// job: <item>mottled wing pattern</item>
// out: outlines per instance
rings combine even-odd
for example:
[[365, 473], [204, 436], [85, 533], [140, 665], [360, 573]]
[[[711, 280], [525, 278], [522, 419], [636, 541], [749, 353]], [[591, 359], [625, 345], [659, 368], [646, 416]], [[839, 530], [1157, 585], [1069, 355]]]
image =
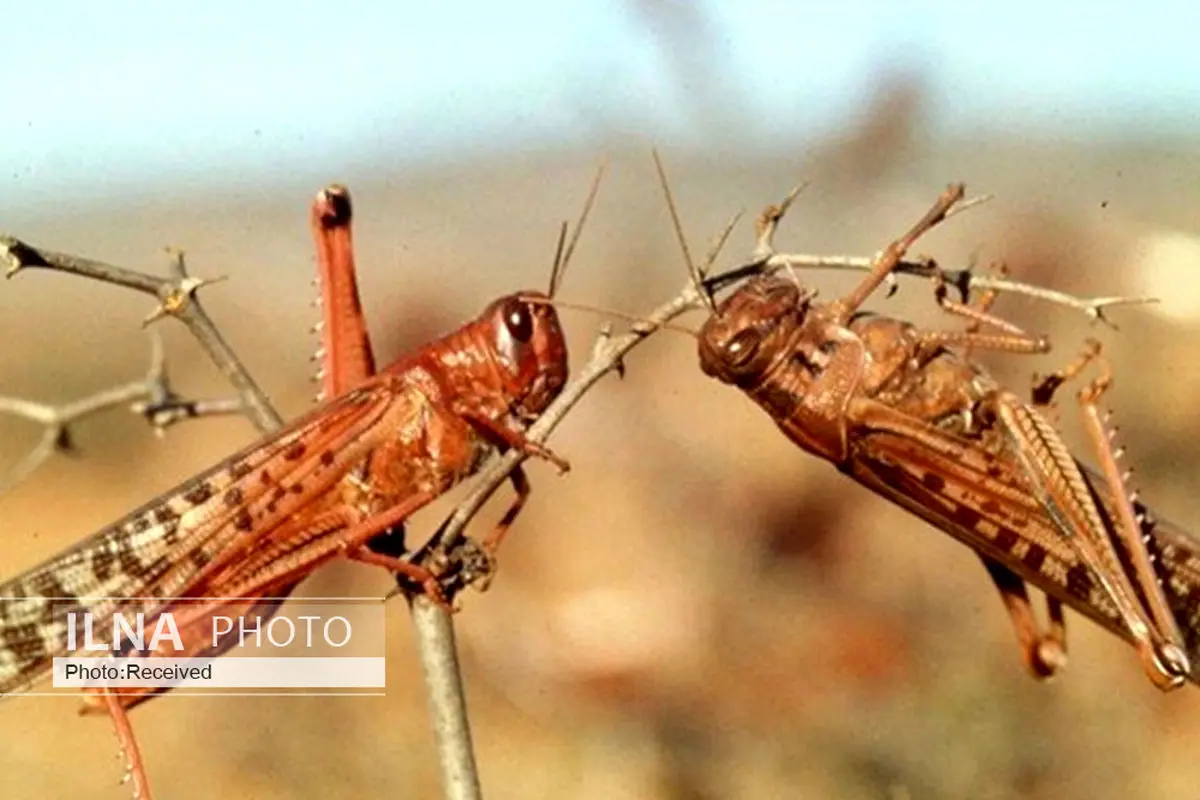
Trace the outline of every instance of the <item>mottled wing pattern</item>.
[[987, 455], [964, 445], [956, 455], [918, 446], [901, 436], [889, 433], [871, 433], [867, 445], [854, 460], [853, 478], [989, 557], [1009, 567], [1022, 578], [1123, 634], [1115, 607], [1066, 540], [1058, 534], [1051, 521], [1037, 505], [1021, 474], [1019, 465], [1003, 457]]
[[[988, 454], [946, 435], [944, 452], [915, 445], [910, 439], [890, 432], [867, 433], [848, 471], [860, 483], [1012, 570], [1025, 580], [1059, 599], [1126, 639], [1128, 635], [1111, 600], [1035, 500], [1016, 463], [1005, 456]], [[1191, 539], [1176, 526], [1152, 518], [1143, 505], [1136, 504], [1148, 545], [1158, 564], [1168, 599], [1183, 631], [1190, 655], [1200, 655], [1200, 559], [1189, 545]], [[1111, 503], [1105, 482], [1097, 472], [1080, 463], [1080, 469], [1107, 523], [1112, 521]]]
[[384, 382], [376, 380], [346, 394], [173, 489], [47, 561], [0, 585], [0, 693], [19, 692], [50, 669], [53, 657], [65, 654], [66, 618], [71, 612], [90, 611], [99, 633], [117, 609], [150, 613], [182, 594], [204, 574], [214, 571], [254, 546], [260, 537], [332, 486], [367, 453], [373, 440], [370, 431], [387, 409], [392, 395]]

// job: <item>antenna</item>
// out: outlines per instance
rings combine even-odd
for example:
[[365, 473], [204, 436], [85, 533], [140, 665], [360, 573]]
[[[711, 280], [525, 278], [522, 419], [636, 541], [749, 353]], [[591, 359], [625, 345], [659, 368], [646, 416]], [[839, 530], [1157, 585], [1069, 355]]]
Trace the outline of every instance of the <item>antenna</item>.
[[522, 300], [531, 304], [546, 305], [558, 308], [580, 311], [623, 320], [630, 322], [633, 330], [648, 333], [661, 329], [674, 331], [685, 334], [694, 339], [698, 338], [698, 334], [689, 328], [667, 322], [656, 323], [642, 316], [619, 310], [584, 304], [563, 301], [556, 299], [534, 296], [521, 296]]
[[601, 183], [607, 168], [607, 159], [603, 159], [599, 165], [591, 185], [582, 210], [569, 241], [567, 243], [568, 223], [564, 221], [560, 229], [560, 233], [548, 289], [548, 296], [554, 297], [562, 283], [562, 279], [579, 240], [583, 228], [591, 211]]
[[704, 287], [704, 274], [696, 265], [692, 258], [686, 239], [662, 161], [657, 150], [653, 149], [652, 154], [659, 180], [672, 221], [676, 236], [685, 260], [689, 275], [696, 290], [709, 311], [715, 313], [716, 309], [712, 295], [707, 292]]

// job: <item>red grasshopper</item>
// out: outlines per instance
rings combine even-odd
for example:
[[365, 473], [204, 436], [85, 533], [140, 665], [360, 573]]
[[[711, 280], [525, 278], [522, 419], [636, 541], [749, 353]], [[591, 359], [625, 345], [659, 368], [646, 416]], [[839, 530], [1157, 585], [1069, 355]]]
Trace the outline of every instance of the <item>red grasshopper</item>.
[[[848, 296], [829, 303], [815, 303], [813, 291], [785, 277], [754, 277], [717, 306], [698, 336], [701, 368], [709, 375], [741, 389], [767, 411], [790, 439], [872, 490], [970, 545], [982, 558], [1012, 618], [1027, 666], [1038, 676], [1048, 676], [1065, 662], [1065, 630], [1060, 603], [1067, 603], [1135, 644], [1151, 682], [1165, 691], [1197, 677], [1193, 667], [1200, 658], [1200, 559], [1194, 539], [1152, 516], [1128, 494], [1096, 403], [1110, 381], [1108, 373], [1079, 393], [1081, 407], [1103, 469], [1099, 474], [1077, 462], [1044, 416], [1000, 386], [969, 358], [971, 348], [1024, 353], [1047, 352], [1049, 344], [986, 312], [994, 295], [975, 307], [952, 303], [939, 291], [942, 307], [973, 322], [968, 331], [927, 331], [902, 321], [859, 311], [921, 234], [940, 221], [962, 196], [962, 186], [954, 186], [917, 225], [880, 255], [869, 275]], [[1048, 403], [1054, 389], [1098, 355], [1098, 346], [1083, 359], [1035, 387], [1035, 404]], [[1028, 599], [1025, 580], [1047, 592], [1051, 625], [1041, 633]]]
[[[0, 695], [20, 691], [46, 675], [55, 656], [65, 655], [65, 620], [70, 613], [89, 611], [102, 632], [115, 612], [157, 614], [176, 610], [191, 655], [220, 655], [204, 646], [206, 622], [214, 614], [270, 614], [282, 597], [319, 566], [339, 556], [379, 565], [410, 579], [440, 601], [439, 577], [409, 561], [373, 551], [367, 546], [474, 471], [493, 448], [517, 448], [568, 470], [567, 462], [525, 437], [522, 429], [556, 397], [567, 379], [567, 350], [556, 312], [544, 293], [528, 290], [494, 300], [475, 320], [375, 373], [372, 351], [363, 322], [354, 273], [348, 193], [335, 186], [319, 194], [311, 211], [324, 299], [324, 391], [333, 398], [309, 414], [166, 493], [48, 561], [0, 585]], [[102, 692], [129, 761], [136, 795], [147, 798], [149, 789], [124, 711], [157, 693], [153, 688]], [[517, 496], [482, 545], [494, 553], [531, 491], [525, 473], [518, 467], [510, 476]], [[556, 261], [551, 295], [566, 262]]]

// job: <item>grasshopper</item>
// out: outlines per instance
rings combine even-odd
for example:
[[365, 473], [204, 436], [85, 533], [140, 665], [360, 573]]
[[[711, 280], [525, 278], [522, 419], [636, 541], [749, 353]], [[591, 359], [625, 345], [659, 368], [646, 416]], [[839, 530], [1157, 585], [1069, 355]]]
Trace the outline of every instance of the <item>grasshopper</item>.
[[[524, 429], [559, 393], [567, 380], [568, 358], [564, 335], [549, 295], [527, 290], [496, 299], [475, 320], [376, 371], [355, 282], [348, 193], [339, 186], [319, 192], [312, 209], [325, 312], [323, 389], [330, 399], [308, 414], [201, 473], [43, 563], [0, 584], [0, 695], [21, 691], [47, 674], [55, 657], [67, 655], [65, 631], [68, 615], [89, 612], [103, 632], [114, 614], [143, 612], [147, 619], [178, 610], [187, 653], [170, 655], [221, 655], [204, 640], [212, 614], [269, 616], [302, 579], [339, 556], [380, 566], [404, 577], [444, 604], [440, 574], [388, 552], [395, 544], [383, 541], [413, 513], [473, 473], [492, 450], [516, 448], [568, 470], [567, 461], [525, 437]], [[96, 690], [113, 718], [138, 798], [149, 798], [149, 787], [125, 710], [162, 692], [154, 689]], [[487, 555], [495, 552], [530, 493], [529, 481], [519, 466], [510, 476], [517, 495], [482, 545]], [[556, 260], [549, 293], [553, 294], [567, 259]]]
[[[972, 547], [983, 561], [1013, 622], [1024, 663], [1036, 677], [1051, 676], [1066, 663], [1064, 602], [1132, 642], [1150, 682], [1165, 691], [1200, 678], [1194, 666], [1200, 657], [1200, 549], [1186, 533], [1157, 519], [1127, 491], [1098, 403], [1112, 379], [1109, 369], [1079, 392], [1078, 400], [1101, 466], [1097, 472], [1076, 460], [1041, 410], [1057, 388], [1101, 355], [1093, 343], [1084, 357], [1038, 383], [1028, 403], [1003, 387], [969, 356], [972, 350], [1047, 353], [1050, 344], [989, 313], [990, 297], [976, 307], [951, 301], [939, 286], [938, 301], [946, 311], [972, 322], [965, 331], [936, 331], [861, 310], [862, 303], [882, 285], [914, 242], [943, 218], [963, 198], [963, 186], [954, 184], [913, 228], [882, 251], [861, 283], [847, 295], [831, 302], [817, 302], [815, 291], [786, 276], [756, 276], [715, 307], [699, 333], [699, 364], [706, 374], [745, 392], [771, 416], [788, 438], [863, 485]], [[1028, 597], [1027, 581], [1046, 592], [1049, 626], [1040, 626]]]

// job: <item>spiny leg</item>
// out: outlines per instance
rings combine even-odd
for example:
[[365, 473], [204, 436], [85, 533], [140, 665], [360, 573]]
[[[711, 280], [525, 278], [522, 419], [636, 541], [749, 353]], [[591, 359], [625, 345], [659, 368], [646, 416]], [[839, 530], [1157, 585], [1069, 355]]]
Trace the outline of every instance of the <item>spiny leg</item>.
[[316, 249], [322, 313], [321, 340], [321, 361], [322, 393], [325, 399], [336, 397], [375, 374], [375, 363], [357, 286], [356, 269], [351, 227], [352, 211], [349, 193], [344, 186], [333, 185], [319, 192], [313, 201], [310, 212], [310, 224]]
[[1048, 629], [1042, 631], [1032, 608], [1026, 584], [1019, 576], [1003, 565], [984, 556], [979, 556], [999, 592], [1016, 634], [1023, 662], [1037, 679], [1047, 679], [1065, 666], [1067, 660], [1065, 622], [1061, 601], [1047, 594]]
[[[313, 204], [311, 217], [322, 280], [323, 308], [324, 393], [328, 397], [336, 396], [374, 372], [373, 356], [362, 318], [355, 277], [353, 252], [349, 227], [350, 211], [348, 195], [342, 187], [332, 187], [319, 193]], [[151, 792], [134, 733], [126, 710], [147, 697], [146, 692], [122, 693], [106, 687], [99, 693], [112, 720], [136, 800], [151, 800]], [[266, 601], [253, 606], [251, 610], [262, 608], [269, 616], [277, 605], [277, 601]], [[278, 590], [287, 595], [296, 586], [294, 582]]]
[[134, 800], [153, 800], [148, 780], [134, 733], [127, 714], [118, 694], [107, 686], [100, 690], [108, 713], [113, 723], [121, 754], [125, 762], [126, 774], [122, 781], [131, 781]]
[[[311, 207], [311, 226], [316, 247], [323, 316], [322, 337], [322, 390], [327, 397], [338, 396], [376, 373], [371, 341], [367, 330], [358, 289], [352, 234], [352, 206], [348, 190], [344, 186], [332, 185], [318, 193]], [[346, 548], [346, 555], [353, 560], [384, 567], [396, 574], [398, 585], [415, 584], [439, 604], [448, 605], [440, 587], [429, 571], [402, 558], [404, 551], [404, 521], [402, 517], [393, 525], [384, 528], [361, 544]]]
[[1056, 389], [1064, 382], [1075, 377], [1090, 363], [1097, 362], [1101, 375], [1078, 391], [1077, 398], [1086, 431], [1091, 440], [1107, 484], [1114, 514], [1113, 537], [1125, 554], [1133, 573], [1128, 576], [1135, 586], [1156, 627], [1156, 631], [1164, 640], [1154, 655], [1162, 662], [1160, 666], [1168, 673], [1182, 678], [1190, 673], [1190, 663], [1179, 627], [1166, 599], [1133, 503], [1135, 497], [1126, 484], [1128, 474], [1122, 474], [1117, 462], [1123, 450], [1112, 447], [1115, 430], [1108, 427], [1106, 417], [1100, 410], [1099, 401], [1111, 385], [1113, 378], [1111, 363], [1103, 356], [1100, 342], [1089, 338], [1081, 356], [1065, 368], [1038, 381], [1033, 392], [1046, 402], [1050, 402]]
[[[1117, 550], [1114, 536], [1078, 463], [1071, 454], [1058, 432], [1033, 406], [1024, 404], [1009, 392], [996, 389], [986, 400], [1011, 444], [1013, 452], [1043, 510], [1111, 600], [1128, 635], [1135, 645], [1147, 676], [1160, 689], [1167, 690], [1181, 685], [1184, 673], [1180, 673], [1178, 659], [1182, 652], [1169, 632], [1162, 629], [1143, 603]], [[1035, 402], [1049, 401], [1054, 391], [1046, 389], [1074, 376], [1097, 356], [1095, 343], [1089, 343], [1089, 350], [1081, 357], [1034, 388]]]

